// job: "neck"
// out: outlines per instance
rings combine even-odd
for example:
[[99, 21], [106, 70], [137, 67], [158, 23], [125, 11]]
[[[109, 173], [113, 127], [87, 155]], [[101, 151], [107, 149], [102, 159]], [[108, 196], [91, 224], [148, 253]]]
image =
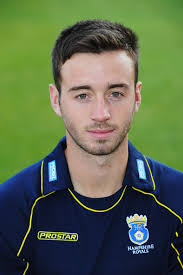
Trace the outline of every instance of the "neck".
[[115, 152], [109, 155], [103, 156], [97, 156], [91, 155], [87, 153], [81, 149], [67, 137], [67, 148], [65, 152], [66, 157], [74, 190], [82, 195], [89, 197], [105, 197], [109, 196], [113, 194], [121, 188], [125, 173], [128, 159], [128, 136], [126, 136], [122, 143]]

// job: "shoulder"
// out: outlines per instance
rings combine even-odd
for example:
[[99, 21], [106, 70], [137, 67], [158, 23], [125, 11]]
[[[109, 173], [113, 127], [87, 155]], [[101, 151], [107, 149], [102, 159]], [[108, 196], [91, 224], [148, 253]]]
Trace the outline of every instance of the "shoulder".
[[163, 188], [167, 189], [168, 192], [175, 191], [183, 191], [183, 173], [164, 164], [152, 159], [148, 157], [147, 156], [147, 160], [149, 164], [155, 181], [156, 181], [157, 187]]
[[164, 164], [152, 159], [148, 157], [147, 156], [147, 160], [149, 164], [155, 184], [155, 192], [158, 196], [159, 200], [164, 204], [169, 207], [179, 215], [182, 217], [183, 215], [182, 195], [183, 193], [183, 173]]
[[18, 251], [18, 250], [25, 235], [28, 227], [31, 210], [33, 204], [35, 200], [39, 197], [41, 193], [40, 189], [41, 177], [41, 161], [35, 164], [34, 164], [20, 172], [0, 185], [0, 231], [1, 239], [7, 240], [10, 246], [13, 250]]
[[40, 161], [24, 169], [0, 185], [0, 202], [9, 200], [9, 202], [15, 200], [20, 202], [22, 198], [27, 201], [28, 201], [32, 198], [30, 197], [35, 197], [39, 194], [40, 194], [41, 171], [41, 165], [42, 161]]

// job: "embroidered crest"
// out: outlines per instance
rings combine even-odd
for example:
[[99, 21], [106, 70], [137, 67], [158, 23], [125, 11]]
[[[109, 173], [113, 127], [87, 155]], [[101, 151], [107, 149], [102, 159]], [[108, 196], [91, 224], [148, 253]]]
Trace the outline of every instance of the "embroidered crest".
[[130, 240], [134, 243], [140, 245], [146, 243], [149, 238], [149, 232], [147, 228], [146, 229], [147, 223], [147, 219], [146, 215], [142, 216], [144, 215], [133, 214], [135, 215], [126, 218], [126, 221], [128, 225], [130, 228], [129, 232], [128, 232]]

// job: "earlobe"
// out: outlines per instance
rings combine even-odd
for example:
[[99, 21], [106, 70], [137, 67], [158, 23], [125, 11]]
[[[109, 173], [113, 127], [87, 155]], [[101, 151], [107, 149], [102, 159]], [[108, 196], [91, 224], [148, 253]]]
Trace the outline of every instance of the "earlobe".
[[61, 117], [60, 103], [59, 100], [59, 93], [56, 87], [54, 86], [56, 85], [50, 84], [49, 86], [50, 100], [52, 108], [55, 112], [57, 115]]
[[141, 103], [141, 94], [142, 82], [138, 81], [140, 82], [137, 82], [136, 87], [136, 94], [135, 92], [136, 96], [135, 111], [136, 113], [138, 111]]

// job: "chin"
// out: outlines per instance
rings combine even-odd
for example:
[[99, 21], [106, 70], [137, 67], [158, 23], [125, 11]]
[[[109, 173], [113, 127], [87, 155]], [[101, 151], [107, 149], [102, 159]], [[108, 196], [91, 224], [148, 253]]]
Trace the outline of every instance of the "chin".
[[103, 143], [103, 147], [102, 145], [101, 142], [99, 146], [95, 146], [91, 147], [92, 146], [84, 147], [83, 145], [82, 149], [89, 154], [97, 156], [104, 156], [109, 155], [113, 153], [118, 150], [118, 149], [120, 145], [121, 144], [117, 144], [112, 146], [107, 146], [107, 145]]

